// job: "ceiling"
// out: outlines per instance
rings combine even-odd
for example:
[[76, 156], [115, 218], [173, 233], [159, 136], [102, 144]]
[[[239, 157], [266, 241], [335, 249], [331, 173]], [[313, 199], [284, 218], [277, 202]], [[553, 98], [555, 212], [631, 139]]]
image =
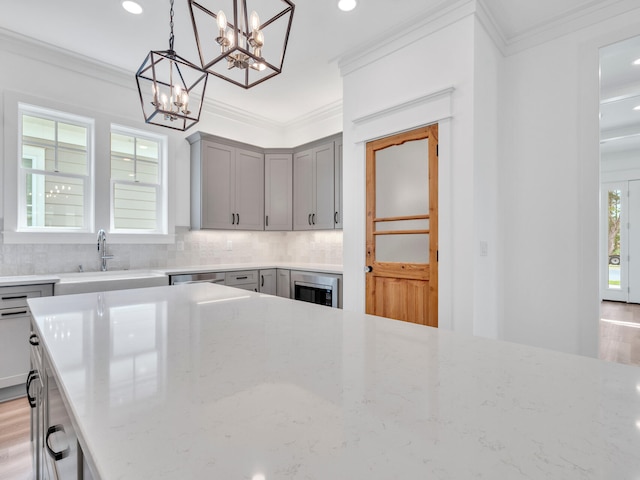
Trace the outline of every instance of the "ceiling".
[[[295, 14], [282, 74], [249, 90], [245, 90], [216, 78], [210, 80], [206, 96], [277, 124], [285, 125], [332, 105], [341, 105], [342, 85], [337, 59], [397, 32], [405, 25], [454, 4], [463, 4], [466, 0], [399, 0], [393, 3], [388, 0], [361, 0], [353, 12], [341, 12], [337, 7], [337, 0], [295, 0]], [[169, 25], [169, 1], [153, 0], [138, 0], [144, 10], [142, 15], [132, 16], [122, 8], [120, 0], [30, 0], [11, 3], [11, 8], [4, 8], [0, 17], [0, 27], [114, 66], [133, 75], [150, 50], [168, 49]], [[541, 29], [546, 24], [577, 15], [580, 11], [611, 3], [610, 0], [482, 0], [506, 42]], [[186, 0], [175, 0], [175, 49], [179, 55], [196, 63], [197, 53]], [[215, 0], [200, 0], [212, 10], [217, 11]]]

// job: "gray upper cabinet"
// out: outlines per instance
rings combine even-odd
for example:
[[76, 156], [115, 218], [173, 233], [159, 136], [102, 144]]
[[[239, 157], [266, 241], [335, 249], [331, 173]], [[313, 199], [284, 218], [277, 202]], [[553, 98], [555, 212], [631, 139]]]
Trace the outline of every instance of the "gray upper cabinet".
[[212, 142], [207, 140], [201, 140], [192, 145], [191, 162], [192, 171], [191, 190], [192, 198], [191, 225], [193, 229], [226, 229], [263, 230], [264, 186], [264, 156], [260, 153]]
[[277, 295], [277, 273], [276, 269], [267, 269], [265, 270], [260, 270], [259, 287], [259, 292], [271, 295]]
[[288, 231], [292, 230], [293, 204], [293, 173], [292, 166], [293, 158], [292, 154], [265, 154], [265, 171], [264, 184], [265, 200], [265, 230], [281, 230]]
[[294, 154], [294, 180], [293, 191], [294, 205], [293, 210], [294, 214], [293, 229], [300, 230], [333, 229], [335, 223], [334, 216], [335, 212], [334, 205], [334, 173], [335, 169], [334, 162], [334, 142], [332, 141], [320, 146]]
[[334, 195], [335, 197], [334, 202], [335, 206], [334, 219], [334, 229], [343, 229], [343, 222], [342, 218], [343, 212], [343, 185], [342, 176], [343, 164], [342, 160], [343, 156], [343, 144], [341, 139], [335, 142], [335, 169], [334, 176], [335, 180], [334, 185]]

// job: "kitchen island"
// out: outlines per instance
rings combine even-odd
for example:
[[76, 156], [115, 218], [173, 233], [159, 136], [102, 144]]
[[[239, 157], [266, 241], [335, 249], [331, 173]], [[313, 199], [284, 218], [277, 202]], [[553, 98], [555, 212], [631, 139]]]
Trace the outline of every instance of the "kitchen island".
[[446, 479], [639, 479], [640, 470], [640, 369], [516, 344], [478, 338], [377, 317], [209, 284], [192, 284], [28, 300], [35, 323], [94, 479], [106, 480], [177, 479], [274, 480], [278, 479], [369, 480], [421, 478]]

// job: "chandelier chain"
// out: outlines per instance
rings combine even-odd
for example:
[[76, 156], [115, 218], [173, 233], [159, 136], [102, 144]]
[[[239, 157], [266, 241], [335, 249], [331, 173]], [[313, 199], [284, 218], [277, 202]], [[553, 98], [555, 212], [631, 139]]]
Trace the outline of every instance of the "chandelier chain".
[[169, 49], [170, 51], [174, 51], [174, 30], [173, 32], [174, 24], [174, 0], [170, 0], [170, 32], [169, 45]]

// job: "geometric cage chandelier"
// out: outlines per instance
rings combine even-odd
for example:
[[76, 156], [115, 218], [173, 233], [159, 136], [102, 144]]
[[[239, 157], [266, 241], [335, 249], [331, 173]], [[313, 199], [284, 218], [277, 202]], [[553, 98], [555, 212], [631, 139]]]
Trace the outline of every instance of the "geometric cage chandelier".
[[210, 0], [188, 0], [192, 23], [202, 69], [208, 73], [247, 89], [259, 84], [270, 78], [281, 73], [290, 32], [295, 5], [289, 0], [215, 0], [216, 10], [208, 8], [203, 3]]
[[174, 14], [173, 8], [174, 0], [170, 0], [170, 26], [169, 49], [162, 51], [150, 51], [135, 75], [140, 99], [146, 123], [157, 125], [178, 130], [185, 131], [199, 121], [207, 82], [207, 73], [197, 66], [176, 54], [174, 47], [173, 18]]

